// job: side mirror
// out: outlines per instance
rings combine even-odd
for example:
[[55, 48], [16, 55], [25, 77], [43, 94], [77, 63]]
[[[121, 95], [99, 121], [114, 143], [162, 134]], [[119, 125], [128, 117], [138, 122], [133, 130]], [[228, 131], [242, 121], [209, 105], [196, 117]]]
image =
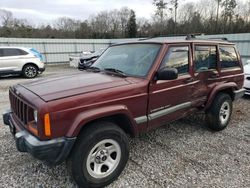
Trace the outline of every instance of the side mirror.
[[157, 72], [157, 80], [173, 80], [178, 78], [178, 70], [175, 68], [171, 68], [165, 67], [161, 69]]

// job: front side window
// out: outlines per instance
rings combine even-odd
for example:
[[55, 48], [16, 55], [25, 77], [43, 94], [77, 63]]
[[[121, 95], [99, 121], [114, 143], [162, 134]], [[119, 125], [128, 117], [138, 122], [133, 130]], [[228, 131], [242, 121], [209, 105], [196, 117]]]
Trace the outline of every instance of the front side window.
[[166, 67], [172, 68], [176, 68], [178, 70], [178, 74], [183, 74], [188, 73], [189, 51], [189, 50], [188, 46], [183, 46], [181, 47], [171, 47], [169, 48], [167, 53], [164, 58], [160, 67], [160, 69]]
[[220, 53], [220, 65], [223, 70], [224, 67], [224, 69], [228, 68], [239, 67], [240, 65], [238, 61], [237, 55], [235, 50], [233, 46], [221, 46], [219, 47]]
[[196, 45], [195, 48], [194, 56], [194, 61], [195, 71], [198, 72], [206, 71], [212, 69], [216, 69], [217, 65], [217, 59], [216, 46], [206, 46]]
[[124, 45], [120, 45], [109, 47], [97, 60], [92, 66], [92, 67], [96, 67], [100, 69], [100, 70], [111, 69], [115, 69], [121, 71], [127, 75], [129, 76], [144, 77], [147, 75], [162, 45], [158, 44], [126, 44]]

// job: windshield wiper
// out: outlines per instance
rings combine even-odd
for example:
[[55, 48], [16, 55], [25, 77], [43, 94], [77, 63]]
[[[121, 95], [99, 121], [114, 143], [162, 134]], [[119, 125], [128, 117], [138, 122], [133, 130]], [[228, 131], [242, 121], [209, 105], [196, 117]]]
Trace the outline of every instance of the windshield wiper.
[[123, 71], [117, 69], [111, 68], [105, 68], [104, 71], [114, 73], [118, 75], [123, 77], [127, 77], [127, 73], [126, 75]]
[[91, 67], [87, 67], [85, 70], [93, 72], [100, 72], [101, 71], [100, 68], [93, 66], [89, 66]]

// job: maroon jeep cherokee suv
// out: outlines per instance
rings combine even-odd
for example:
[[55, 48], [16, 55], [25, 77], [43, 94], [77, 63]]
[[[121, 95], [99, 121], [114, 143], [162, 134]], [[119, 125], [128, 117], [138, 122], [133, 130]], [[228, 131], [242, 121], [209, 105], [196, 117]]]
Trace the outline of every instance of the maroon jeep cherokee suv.
[[109, 47], [93, 65], [83, 72], [59, 77], [52, 77], [10, 87], [9, 94], [11, 110], [3, 115], [4, 123], [9, 125], [11, 132], [15, 137], [17, 149], [21, 152], [28, 152], [36, 158], [45, 161], [50, 164], [58, 164], [66, 160], [72, 175], [77, 184], [81, 187], [102, 187], [109, 184], [117, 178], [125, 166], [129, 155], [129, 149], [127, 135], [133, 137], [174, 120], [182, 118], [197, 111], [204, 111], [206, 115], [206, 122], [211, 129], [217, 131], [222, 130], [228, 125], [232, 111], [232, 102], [244, 94], [242, 87], [244, 78], [242, 64], [238, 53], [233, 44], [226, 41], [212, 40], [201, 40], [190, 38], [184, 40], [172, 40], [161, 42], [152, 39], [130, 43], [116, 44]]

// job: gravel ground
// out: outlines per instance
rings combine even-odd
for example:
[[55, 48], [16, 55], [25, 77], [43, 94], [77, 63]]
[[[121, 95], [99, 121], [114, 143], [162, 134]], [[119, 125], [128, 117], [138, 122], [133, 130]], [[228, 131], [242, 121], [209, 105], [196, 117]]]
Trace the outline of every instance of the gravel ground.
[[[202, 114], [197, 114], [166, 125], [132, 140], [130, 140], [130, 147], [131, 151], [129, 161], [125, 169], [117, 181], [110, 185], [109, 188], [130, 187], [142, 188], [153, 187], [246, 187], [250, 187], [250, 126], [249, 122], [250, 118], [250, 97], [244, 97], [234, 103], [234, 109], [231, 122], [226, 130], [219, 132], [212, 132], [204, 126], [204, 118]], [[7, 126], [3, 126], [1, 115], [0, 120], [0, 187], [36, 187], [40, 188], [51, 187], [77, 187], [72, 180], [64, 163], [55, 167], [49, 167], [25, 153], [21, 153], [16, 150], [14, 141]], [[15, 77], [0, 78], [0, 115], [9, 107], [8, 98], [8, 87], [14, 84], [27, 81], [26, 79]], [[78, 71], [67, 66], [69, 65], [57, 65], [55, 66], [48, 66], [46, 71], [37, 78], [44, 77], [61, 73]]]

